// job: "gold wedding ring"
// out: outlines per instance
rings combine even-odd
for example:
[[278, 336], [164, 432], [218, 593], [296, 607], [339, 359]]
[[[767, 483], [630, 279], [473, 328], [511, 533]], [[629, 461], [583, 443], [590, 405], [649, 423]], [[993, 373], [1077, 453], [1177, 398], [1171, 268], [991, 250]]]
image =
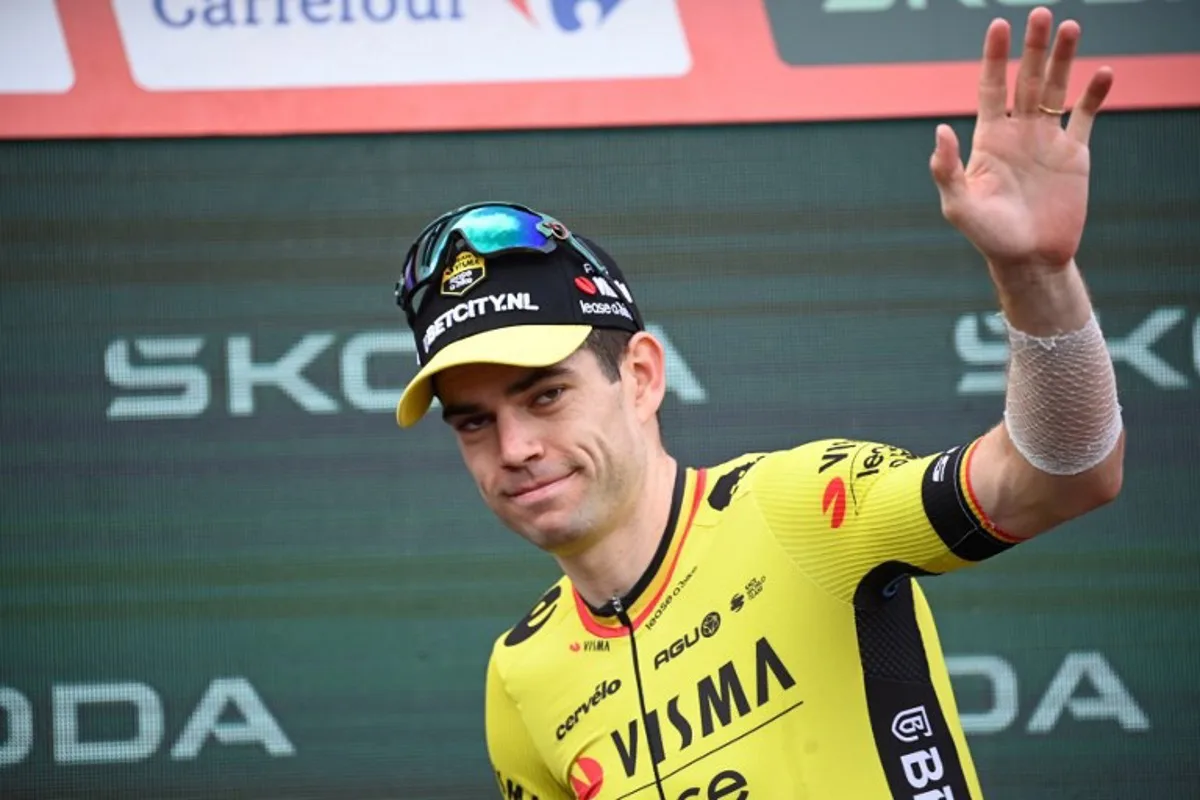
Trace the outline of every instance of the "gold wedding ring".
[[1051, 108], [1043, 104], [1039, 104], [1037, 107], [1039, 111], [1049, 115], [1060, 116], [1064, 115], [1066, 112], [1066, 108]]

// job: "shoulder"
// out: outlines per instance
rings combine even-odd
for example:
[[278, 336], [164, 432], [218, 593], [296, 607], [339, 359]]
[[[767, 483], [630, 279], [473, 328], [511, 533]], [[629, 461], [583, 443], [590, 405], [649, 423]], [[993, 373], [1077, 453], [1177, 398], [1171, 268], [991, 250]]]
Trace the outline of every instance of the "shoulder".
[[742, 498], [756, 497], [756, 504], [772, 507], [791, 506], [814, 496], [820, 499], [819, 507], [836, 505], [849, 495], [861, 498], [879, 478], [917, 459], [910, 450], [884, 442], [862, 439], [830, 437], [801, 443], [791, 447], [766, 452], [749, 452], [708, 469], [707, 505], [716, 511], [722, 511]]
[[839, 477], [848, 479], [865, 472], [875, 474], [897, 467], [915, 458], [911, 451], [888, 443], [859, 439], [831, 437], [802, 443], [786, 448], [770, 451], [748, 452], [722, 463], [706, 468], [709, 475], [708, 501], [718, 509], [731, 503], [738, 493], [775, 480], [786, 480], [795, 485], [804, 484], [806, 478]]
[[564, 576], [548, 587], [516, 623], [507, 629], [494, 640], [490, 657], [490, 670], [500, 678], [511, 669], [519, 668], [520, 663], [531, 659], [536, 660], [551, 650], [560, 637], [556, 633], [570, 613], [574, 599], [569, 580]]

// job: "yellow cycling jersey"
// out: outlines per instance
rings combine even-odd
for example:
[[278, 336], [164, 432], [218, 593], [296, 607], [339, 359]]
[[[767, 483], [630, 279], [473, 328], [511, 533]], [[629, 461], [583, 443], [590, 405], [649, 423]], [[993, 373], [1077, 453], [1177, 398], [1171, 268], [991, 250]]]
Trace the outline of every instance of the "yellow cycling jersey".
[[497, 640], [490, 656], [486, 693], [487, 746], [502, 796], [511, 800], [677, 800], [858, 799], [978, 800], [982, 795], [958, 716], [931, 611], [913, 577], [948, 572], [1002, 552], [1015, 542], [990, 524], [971, 493], [967, 470], [975, 443], [921, 458], [897, 447], [862, 441], [824, 440], [777, 452], [751, 453], [716, 467], [679, 470], [670, 521], [651, 565], [628, 595], [593, 609], [565, 577], [552, 586], [523, 619]]

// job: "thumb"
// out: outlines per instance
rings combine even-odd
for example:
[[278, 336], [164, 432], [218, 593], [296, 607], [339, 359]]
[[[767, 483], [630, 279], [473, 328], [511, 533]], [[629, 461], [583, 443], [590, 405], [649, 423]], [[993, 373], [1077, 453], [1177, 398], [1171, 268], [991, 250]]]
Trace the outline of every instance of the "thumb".
[[936, 145], [930, 160], [930, 170], [941, 197], [944, 212], [948, 204], [953, 204], [965, 189], [965, 175], [956, 134], [948, 125], [941, 124], [936, 127], [935, 137]]

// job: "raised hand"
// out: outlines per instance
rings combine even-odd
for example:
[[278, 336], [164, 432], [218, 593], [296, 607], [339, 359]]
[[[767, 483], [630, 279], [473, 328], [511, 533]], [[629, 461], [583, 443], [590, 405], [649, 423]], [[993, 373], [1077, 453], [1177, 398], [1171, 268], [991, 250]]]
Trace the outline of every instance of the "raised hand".
[[1010, 27], [1004, 19], [993, 20], [985, 36], [979, 91], [979, 106], [969, 162], [963, 167], [957, 137], [948, 125], [938, 125], [930, 169], [940, 194], [943, 214], [984, 256], [993, 270], [1061, 267], [1071, 263], [1078, 248], [1086, 217], [1090, 161], [1088, 142], [1096, 115], [1113, 84], [1112, 70], [1103, 66], [1092, 76], [1082, 97], [1070, 110], [1067, 127], [1061, 126], [1069, 76], [1081, 33], [1078, 23], [1069, 20], [1061, 23], [1051, 49], [1052, 13], [1040, 6], [1029, 14], [1022, 56], [1009, 114], [1006, 67], [1010, 51]]

